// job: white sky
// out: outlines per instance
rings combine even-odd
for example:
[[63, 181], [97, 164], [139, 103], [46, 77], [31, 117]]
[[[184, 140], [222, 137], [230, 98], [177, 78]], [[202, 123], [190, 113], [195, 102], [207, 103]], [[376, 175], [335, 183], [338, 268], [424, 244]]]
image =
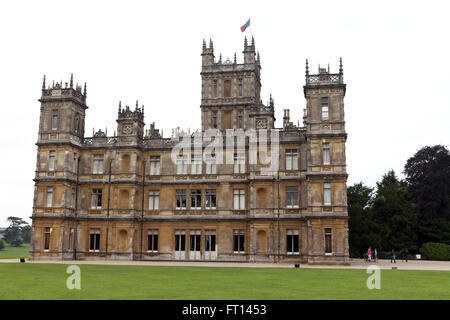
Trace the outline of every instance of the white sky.
[[48, 83], [54, 81], [69, 81], [70, 73], [74, 73], [74, 82], [87, 82], [88, 109], [85, 136], [92, 136], [92, 129], [107, 128], [109, 136], [115, 131], [118, 102], [134, 107], [136, 99], [145, 106], [147, 130], [153, 120], [167, 138], [175, 127], [200, 129], [200, 79], [202, 39], [213, 38], [216, 57], [231, 58], [237, 51], [238, 63], [242, 62], [243, 38], [240, 27], [251, 17], [251, 26], [246, 33], [255, 36], [256, 49], [260, 52], [262, 67], [262, 98], [265, 103], [271, 92], [275, 101], [277, 127], [282, 127], [282, 109], [291, 108], [291, 119], [296, 125], [306, 104], [303, 94], [305, 58], [309, 58], [310, 70], [316, 72], [319, 62], [323, 67], [330, 63], [331, 72], [337, 72], [340, 55], [344, 64], [344, 79], [347, 84], [346, 110], [348, 186], [361, 180], [372, 187], [389, 168], [401, 175], [406, 160], [424, 145], [449, 144], [450, 92], [449, 7], [445, 1], [291, 1], [116, 1], [41, 1], [1, 1], [0, 6], [0, 87], [2, 110], [0, 120], [1, 172], [0, 195], [0, 226], [5, 227], [7, 216], [19, 216], [31, 222], [34, 186], [34, 176], [42, 78], [46, 73]]

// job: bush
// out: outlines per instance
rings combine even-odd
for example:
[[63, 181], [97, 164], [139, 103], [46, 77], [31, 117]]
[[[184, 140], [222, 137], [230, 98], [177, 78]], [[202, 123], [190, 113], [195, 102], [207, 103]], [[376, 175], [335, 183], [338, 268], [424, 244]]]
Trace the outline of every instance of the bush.
[[450, 245], [445, 244], [441, 243], [428, 242], [423, 245], [420, 249], [421, 254], [423, 255], [424, 259], [430, 260], [449, 261], [450, 261]]
[[4, 249], [5, 245], [5, 242], [2, 240], [0, 240], [0, 250]]

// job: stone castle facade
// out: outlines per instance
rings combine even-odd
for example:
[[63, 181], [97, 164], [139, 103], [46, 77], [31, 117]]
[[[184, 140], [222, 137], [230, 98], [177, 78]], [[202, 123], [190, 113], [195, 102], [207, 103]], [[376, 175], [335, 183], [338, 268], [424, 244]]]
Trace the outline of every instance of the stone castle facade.
[[344, 98], [346, 90], [341, 60], [338, 73], [319, 68], [318, 74], [310, 74], [307, 61], [303, 92], [306, 99], [306, 108], [303, 113], [303, 126], [297, 126], [290, 122], [290, 110], [284, 109], [283, 128], [275, 128], [274, 101], [271, 96], [266, 106], [261, 100], [260, 60], [253, 37], [250, 43], [245, 39], [242, 63], [215, 57], [212, 40], [207, 47], [204, 40], [202, 50], [201, 131], [189, 135], [190, 139], [209, 130], [215, 130], [223, 134], [251, 130], [277, 131], [279, 138], [278, 153], [279, 169], [271, 175], [261, 174], [262, 163], [249, 162], [249, 139], [245, 139], [245, 147], [240, 150], [235, 149], [230, 156], [231, 162], [220, 158], [226, 154], [202, 155], [205, 145], [200, 150], [200, 154], [178, 155], [175, 162], [171, 156], [174, 146], [189, 134], [174, 131], [171, 138], [164, 138], [154, 124], [145, 130], [144, 107], [137, 104], [134, 110], [119, 104], [116, 131], [112, 137], [100, 130], [85, 138], [86, 86], [74, 85], [72, 76], [69, 83], [46, 86], [45, 79], [42, 87], [41, 106], [32, 221], [33, 226], [30, 254], [31, 259], [94, 259], [268, 261], [322, 262], [345, 263], [349, 260], [345, 141]]

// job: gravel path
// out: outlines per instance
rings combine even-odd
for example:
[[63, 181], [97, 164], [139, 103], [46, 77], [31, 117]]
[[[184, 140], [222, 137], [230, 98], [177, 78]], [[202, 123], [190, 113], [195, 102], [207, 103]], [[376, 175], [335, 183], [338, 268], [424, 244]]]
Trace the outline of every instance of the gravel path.
[[[68, 260], [60, 261], [50, 260], [28, 261], [28, 258], [26, 263], [39, 263], [62, 264], [70, 264], [113, 265], [161, 266], [185, 266], [208, 267], [242, 267], [265, 268], [294, 268], [294, 263], [242, 263], [230, 262], [176, 261], [139, 261], [117, 260], [89, 260], [80, 261]], [[387, 260], [380, 260], [376, 263], [368, 263], [360, 259], [351, 259], [350, 265], [345, 266], [341, 265], [315, 265], [301, 264], [300, 268], [335, 268], [358, 269], [364, 269], [371, 265], [376, 265], [382, 269], [390, 269], [396, 266], [398, 270], [439, 270], [450, 271], [450, 261], [437, 261], [415, 260], [411, 260], [407, 262], [398, 261], [394, 264]], [[20, 263], [19, 259], [0, 259], [0, 263]]]

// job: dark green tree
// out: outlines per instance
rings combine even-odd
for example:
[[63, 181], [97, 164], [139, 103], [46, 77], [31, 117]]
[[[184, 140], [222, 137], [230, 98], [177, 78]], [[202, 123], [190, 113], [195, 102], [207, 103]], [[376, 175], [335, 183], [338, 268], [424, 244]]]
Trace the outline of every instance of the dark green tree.
[[407, 248], [412, 252], [418, 251], [418, 241], [417, 232], [419, 215], [419, 211], [418, 207], [413, 200], [406, 185], [398, 180], [393, 169], [386, 174], [383, 176], [381, 182], [377, 182], [376, 192], [373, 203], [373, 222], [377, 225], [377, 229], [381, 237], [381, 248], [385, 251], [389, 251], [393, 248], [397, 250], [403, 248]]
[[418, 240], [421, 245], [427, 242], [438, 242], [450, 244], [450, 151], [440, 144], [435, 146], [425, 146], [417, 152], [407, 162], [404, 169], [405, 179], [413, 197], [418, 204], [420, 209], [420, 223], [418, 229]]
[[4, 235], [5, 241], [7, 242], [12, 246], [21, 246], [23, 242], [22, 231], [23, 226], [28, 224], [21, 218], [11, 216], [7, 218], [7, 220], [10, 224], [6, 229]]

